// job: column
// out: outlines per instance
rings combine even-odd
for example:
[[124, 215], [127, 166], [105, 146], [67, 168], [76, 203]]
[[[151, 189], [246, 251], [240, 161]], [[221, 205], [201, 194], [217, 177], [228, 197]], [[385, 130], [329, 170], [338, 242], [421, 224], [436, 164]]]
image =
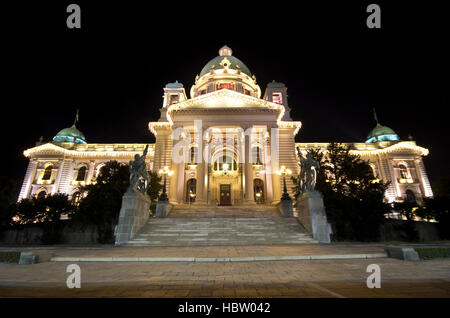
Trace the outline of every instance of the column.
[[266, 203], [271, 203], [273, 200], [273, 190], [272, 175], [274, 172], [272, 171], [271, 154], [271, 145], [270, 136], [266, 138], [264, 153], [264, 160], [265, 178], [265, 182], [264, 186], [266, 194], [266, 195], [265, 199]]
[[177, 192], [177, 200], [179, 204], [183, 203], [183, 199], [185, 191], [186, 182], [185, 177], [185, 164], [182, 162], [177, 164], [178, 166], [178, 173]]
[[245, 162], [244, 166], [245, 178], [245, 194], [244, 199], [245, 203], [251, 203], [255, 204], [254, 199], [253, 178], [253, 169], [250, 156], [250, 146], [251, 148], [250, 140], [251, 136], [245, 136]]
[[197, 190], [196, 199], [195, 203], [202, 203], [202, 204], [206, 203], [206, 197], [205, 180], [205, 176], [207, 173], [207, 168], [204, 156], [205, 146], [205, 142], [203, 139], [203, 131], [199, 137], [201, 139], [197, 142], [200, 144], [201, 142], [202, 147], [200, 148], [199, 146], [199, 151], [201, 151], [201, 161], [202, 162], [198, 163], [197, 170]]
[[[279, 168], [279, 149], [278, 145], [279, 141], [278, 130], [276, 127], [271, 127], [270, 135], [271, 153], [271, 163], [272, 175], [273, 195], [273, 199], [272, 204], [276, 204], [280, 202], [282, 193], [281, 188], [281, 178], [276, 172]], [[273, 131], [272, 128], [276, 128]]]
[[86, 184], [90, 184], [95, 176], [95, 161], [90, 161], [89, 163], [88, 176], [87, 174]]
[[36, 159], [31, 159], [28, 165], [24, 179], [19, 196], [18, 200], [24, 199], [29, 197], [30, 193], [31, 186], [34, 180], [35, 176], [36, 169], [37, 163]]

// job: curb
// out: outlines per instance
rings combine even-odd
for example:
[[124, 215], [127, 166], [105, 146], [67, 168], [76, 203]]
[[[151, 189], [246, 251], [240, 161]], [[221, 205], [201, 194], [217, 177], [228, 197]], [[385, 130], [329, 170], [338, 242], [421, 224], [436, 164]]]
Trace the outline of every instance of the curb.
[[52, 257], [49, 261], [56, 262], [250, 262], [273, 261], [285, 261], [308, 260], [322, 260], [345, 259], [359, 259], [382, 258], [388, 258], [388, 253], [372, 253], [370, 254], [350, 254], [328, 255], [314, 255], [292, 256], [273, 256], [251, 257], [237, 257], [215, 258], [203, 258], [181, 257]]

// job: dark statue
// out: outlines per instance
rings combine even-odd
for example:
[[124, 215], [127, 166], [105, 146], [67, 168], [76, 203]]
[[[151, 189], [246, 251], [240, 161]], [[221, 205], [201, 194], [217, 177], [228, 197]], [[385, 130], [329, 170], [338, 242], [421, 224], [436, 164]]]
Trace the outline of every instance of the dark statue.
[[302, 193], [309, 191], [314, 191], [315, 189], [317, 174], [317, 170], [319, 167], [318, 161], [314, 159], [310, 153], [307, 153], [305, 158], [302, 154], [299, 148], [297, 148], [298, 155], [300, 159], [300, 173], [299, 178], [300, 188]]
[[135, 187], [137, 191], [145, 195], [149, 179], [146, 167], [145, 158], [147, 154], [149, 145], [147, 145], [144, 151], [142, 157], [138, 154], [135, 155], [135, 161], [130, 161], [129, 165], [130, 173], [130, 186], [128, 191], [132, 191]]

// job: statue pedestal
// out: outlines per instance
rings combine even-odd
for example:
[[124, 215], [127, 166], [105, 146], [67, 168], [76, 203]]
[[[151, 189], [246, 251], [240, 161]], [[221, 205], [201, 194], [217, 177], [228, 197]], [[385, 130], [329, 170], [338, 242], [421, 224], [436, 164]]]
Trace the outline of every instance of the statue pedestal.
[[173, 206], [167, 201], [158, 201], [156, 207], [156, 217], [159, 218], [163, 218], [167, 216], [171, 210]]
[[292, 200], [289, 196], [289, 198], [283, 198], [281, 199], [279, 204], [278, 205], [279, 211], [286, 217], [293, 217], [293, 205]]
[[321, 193], [317, 191], [307, 191], [301, 195], [297, 201], [298, 218], [300, 221], [310, 234], [312, 234], [314, 239], [321, 243], [330, 243], [330, 236], [331, 232], [327, 220], [323, 201], [323, 197]]
[[131, 191], [125, 193], [122, 199], [122, 204], [120, 212], [115, 243], [116, 245], [120, 245], [126, 243], [134, 237], [134, 236], [148, 220], [150, 212], [150, 199], [146, 196], [140, 193]]

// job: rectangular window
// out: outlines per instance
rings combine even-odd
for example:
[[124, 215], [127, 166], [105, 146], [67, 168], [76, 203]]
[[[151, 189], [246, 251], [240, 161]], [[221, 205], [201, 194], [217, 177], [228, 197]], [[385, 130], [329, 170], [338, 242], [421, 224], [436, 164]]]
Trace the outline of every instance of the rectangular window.
[[234, 85], [230, 83], [222, 83], [220, 84], [219, 85], [219, 89], [225, 89], [234, 90]]
[[244, 89], [244, 94], [249, 95], [251, 95], [250, 91], [246, 89]]
[[282, 97], [281, 93], [273, 93], [272, 96], [272, 100], [273, 102], [281, 105], [282, 103]]
[[169, 104], [171, 104], [178, 103], [179, 101], [179, 95], [170, 95], [170, 100]]

